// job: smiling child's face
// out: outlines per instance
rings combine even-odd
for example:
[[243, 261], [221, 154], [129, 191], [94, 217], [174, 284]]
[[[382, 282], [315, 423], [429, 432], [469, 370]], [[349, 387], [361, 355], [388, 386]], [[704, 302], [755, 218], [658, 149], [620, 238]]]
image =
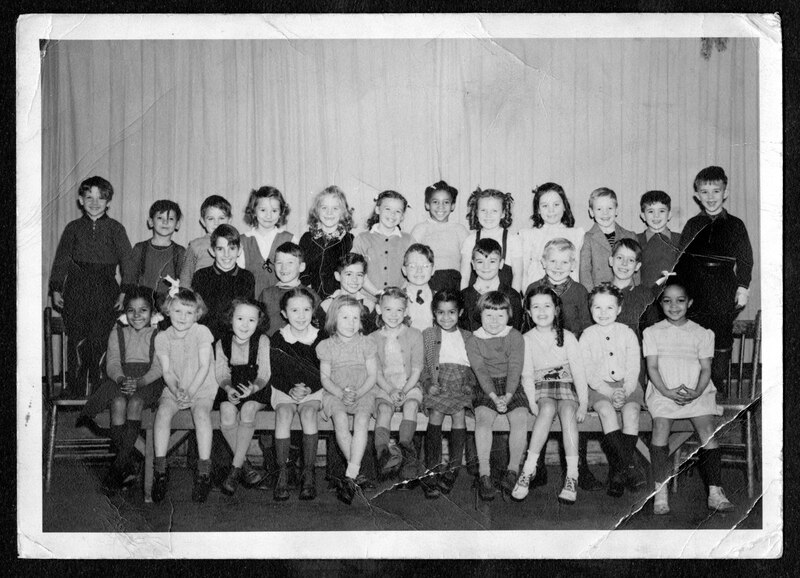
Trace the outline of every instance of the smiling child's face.
[[454, 208], [451, 194], [447, 191], [437, 190], [432, 194], [428, 203], [425, 203], [425, 207], [432, 219], [441, 223], [447, 222], [451, 213], [453, 212]]
[[621, 310], [621, 308], [615, 296], [608, 294], [596, 294], [592, 299], [590, 310], [593, 319], [595, 323], [602, 327], [608, 326], [614, 323]]
[[218, 237], [213, 248], [216, 266], [222, 271], [231, 271], [236, 265], [236, 261], [242, 249], [238, 246], [230, 244], [227, 239], [223, 237]]
[[385, 232], [391, 232], [402, 223], [404, 215], [404, 204], [400, 199], [392, 198], [384, 198], [379, 205], [374, 209], [379, 218], [379, 224]]
[[281, 216], [281, 204], [279, 199], [272, 197], [264, 197], [257, 200], [255, 207], [255, 212], [258, 228], [262, 229], [269, 230], [277, 226]]
[[298, 279], [301, 273], [305, 270], [306, 264], [296, 256], [288, 253], [277, 252], [275, 259], [275, 270], [277, 278], [283, 283], [290, 283]]
[[125, 314], [128, 322], [131, 327], [138, 331], [150, 325], [152, 310], [150, 305], [144, 298], [136, 298], [130, 300], [125, 310]]
[[252, 305], [243, 303], [238, 305], [233, 313], [232, 322], [232, 329], [234, 334], [239, 340], [244, 341], [248, 340], [255, 332], [258, 325], [260, 314], [258, 308]]
[[641, 215], [649, 231], [653, 233], [661, 233], [666, 229], [671, 216], [670, 209], [664, 203], [656, 202], [647, 205]]
[[149, 219], [148, 223], [156, 236], [164, 238], [169, 238], [175, 233], [178, 227], [178, 220], [175, 211], [170, 210], [157, 213], [153, 219]]
[[108, 207], [109, 201], [108, 199], [103, 197], [103, 195], [98, 187], [92, 186], [90, 190], [79, 197], [79, 202], [83, 208], [84, 212], [94, 221], [106, 213]]
[[327, 233], [333, 233], [341, 222], [344, 212], [344, 208], [338, 196], [330, 194], [326, 194], [320, 198], [317, 211], [319, 221], [323, 231]]
[[405, 319], [406, 309], [406, 302], [402, 299], [391, 297], [383, 297], [380, 301], [377, 306], [378, 311], [385, 326], [390, 329], [394, 329], [401, 325]]
[[405, 264], [401, 268], [402, 272], [410, 284], [416, 286], [423, 286], [428, 284], [432, 276], [433, 270], [433, 265], [423, 253], [413, 252], [408, 254], [405, 260]]
[[313, 311], [312, 305], [307, 297], [303, 296], [299, 296], [288, 299], [286, 306], [282, 313], [290, 326], [298, 332], [302, 333], [310, 325], [312, 317]]
[[565, 212], [565, 207], [562, 199], [559, 193], [555, 191], [548, 191], [541, 196], [539, 200], [539, 213], [545, 223], [550, 225], [557, 224], [561, 222]]
[[609, 196], [598, 196], [593, 201], [590, 211], [590, 215], [604, 233], [611, 233], [615, 228], [615, 222], [617, 215], [617, 202]]
[[542, 260], [542, 265], [550, 282], [557, 285], [566, 281], [574, 268], [575, 262], [574, 256], [572, 250], [560, 250], [551, 247], [546, 252]]
[[508, 324], [509, 314], [506, 309], [492, 309], [486, 308], [481, 313], [481, 326], [489, 335], [497, 335], [503, 331]]
[[484, 255], [477, 251], [473, 251], [472, 266], [478, 278], [484, 281], [490, 281], [496, 278], [499, 274], [500, 269], [503, 267], [504, 261], [499, 253], [492, 253], [488, 255]]
[[456, 302], [452, 301], [442, 301], [437, 304], [434, 314], [437, 325], [443, 330], [449, 332], [455, 331], [461, 312], [458, 308]]
[[722, 181], [714, 181], [699, 184], [695, 193], [695, 197], [699, 200], [707, 214], [714, 215], [721, 213], [725, 199], [728, 197], [728, 192], [726, 187]]
[[213, 233], [216, 228], [221, 224], [229, 224], [231, 216], [217, 207], [207, 207], [201, 219], [201, 224], [204, 230], [209, 234]]
[[335, 279], [340, 283], [340, 288], [350, 294], [355, 294], [359, 292], [363, 286], [365, 276], [363, 264], [359, 263], [354, 263], [344, 268], [341, 272], [337, 271], [334, 274]]
[[622, 281], [626, 281], [632, 278], [637, 271], [641, 268], [641, 262], [638, 261], [635, 251], [623, 246], [619, 246], [611, 257], [609, 257], [609, 262], [615, 279]]
[[494, 197], [486, 197], [478, 199], [477, 208], [478, 220], [482, 229], [492, 230], [499, 227], [503, 216], [503, 203], [501, 199]]

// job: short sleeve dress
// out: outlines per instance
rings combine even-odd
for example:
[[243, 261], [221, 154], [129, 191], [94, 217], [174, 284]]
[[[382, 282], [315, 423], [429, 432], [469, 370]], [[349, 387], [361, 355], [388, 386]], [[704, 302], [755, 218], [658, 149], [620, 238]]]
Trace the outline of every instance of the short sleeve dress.
[[[357, 388], [363, 383], [367, 375], [366, 366], [366, 361], [377, 356], [376, 344], [370, 339], [360, 334], [348, 341], [343, 341], [335, 336], [325, 340], [318, 344], [316, 350], [320, 362], [328, 362], [331, 367], [331, 379], [337, 386]], [[374, 393], [371, 389], [360, 398], [355, 406], [344, 406], [339, 398], [327, 392], [323, 398], [322, 408], [325, 416], [331, 416], [333, 411], [342, 407], [349, 413], [359, 413], [365, 410], [371, 414], [374, 407], [375, 399]]]
[[[184, 388], [188, 387], [196, 374], [200, 364], [198, 352], [201, 345], [204, 344], [211, 348], [213, 340], [211, 332], [206, 326], [195, 323], [182, 336], [172, 327], [156, 335], [155, 348], [157, 357], [166, 355], [169, 359], [169, 370], [177, 376], [179, 385]], [[192, 404], [204, 399], [214, 400], [218, 387], [212, 360], [204, 381], [190, 400]], [[162, 398], [167, 397], [177, 402], [176, 398], [169, 389], [165, 387], [162, 393]]]
[[[701, 368], [700, 359], [714, 357], [714, 333], [689, 320], [684, 325], [675, 326], [666, 319], [644, 330], [643, 353], [645, 357], [657, 356], [659, 372], [666, 386], [670, 389], [675, 389], [683, 385], [690, 389], [696, 389]], [[709, 384], [701, 396], [689, 404], [681, 406], [662, 395], [650, 381], [647, 388], [646, 399], [648, 410], [654, 418], [682, 419], [707, 415], [722, 415], [722, 408], [716, 404], [716, 389], [713, 383]]]

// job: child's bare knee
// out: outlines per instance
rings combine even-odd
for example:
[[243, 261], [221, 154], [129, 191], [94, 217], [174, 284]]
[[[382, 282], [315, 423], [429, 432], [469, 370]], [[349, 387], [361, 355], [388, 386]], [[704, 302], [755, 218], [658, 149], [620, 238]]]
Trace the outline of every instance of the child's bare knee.
[[259, 404], [252, 402], [245, 403], [240, 411], [240, 418], [242, 422], [250, 424], [254, 422], [258, 411], [259, 411]]

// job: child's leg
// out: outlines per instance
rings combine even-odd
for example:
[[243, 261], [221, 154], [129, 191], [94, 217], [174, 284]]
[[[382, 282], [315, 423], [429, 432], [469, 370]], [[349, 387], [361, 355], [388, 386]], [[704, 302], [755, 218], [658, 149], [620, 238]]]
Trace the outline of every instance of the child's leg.
[[628, 402], [623, 407], [621, 411], [623, 425], [622, 429], [624, 434], [627, 436], [635, 436], [638, 440], [639, 426], [639, 422], [641, 407], [638, 402]]
[[668, 418], [653, 418], [653, 426], [650, 449], [653, 477], [657, 487], [668, 479], [670, 475], [669, 452], [667, 445], [671, 429], [672, 420]]
[[346, 473], [346, 477], [354, 479], [358, 477], [358, 475], [363, 457], [366, 449], [370, 416], [368, 413], [356, 413], [354, 420], [354, 425]]
[[313, 474], [316, 463], [316, 459], [318, 446], [318, 418], [319, 402], [309, 402], [300, 406], [299, 410], [303, 433], [303, 440], [302, 442], [303, 454], [304, 487], [314, 481], [312, 477], [310, 481], [306, 479], [309, 474]]
[[337, 411], [332, 414], [331, 418], [334, 423], [335, 434], [338, 445], [344, 455], [346, 461], [350, 462], [350, 450], [352, 442], [352, 436], [350, 432], [348, 414], [343, 411]]
[[143, 399], [134, 394], [127, 400], [126, 415], [127, 418], [124, 426], [123, 449], [117, 458], [121, 467], [128, 468], [131, 463], [131, 454], [134, 448], [141, 429], [141, 416], [144, 405]]
[[414, 400], [407, 400], [402, 407], [403, 418], [399, 428], [399, 443], [413, 448], [413, 436], [416, 431], [417, 421], [418, 401]]
[[507, 469], [516, 473], [518, 472], [527, 440], [528, 408], [516, 408], [507, 414], [510, 428], [509, 433], [509, 461]]
[[603, 433], [607, 435], [620, 429], [616, 410], [613, 408], [612, 403], [608, 400], [604, 399], [594, 403], [593, 410], [597, 413], [602, 425]]
[[714, 416], [707, 415], [692, 418], [691, 420], [700, 440], [701, 447], [698, 453], [699, 462], [704, 481], [707, 486], [721, 486], [721, 466], [719, 452], [719, 444], [714, 435], [715, 429]]
[[212, 441], [213, 429], [211, 422], [211, 411], [213, 400], [209, 399], [198, 400], [191, 408], [191, 411], [195, 427], [198, 449], [198, 468], [201, 474], [210, 474], [210, 470], [207, 472], [200, 470], [201, 462], [206, 462], [210, 468], [211, 445]]
[[641, 470], [636, 466], [636, 447], [639, 439], [638, 435], [639, 429], [640, 405], [636, 402], [628, 402], [623, 407], [621, 411], [623, 424], [622, 444], [623, 452], [622, 459], [626, 469], [625, 476], [625, 480], [629, 488], [635, 491], [642, 487], [647, 483], [645, 477]]
[[387, 452], [391, 434], [390, 430], [391, 420], [394, 410], [392, 406], [386, 403], [376, 402], [376, 423], [374, 432], [375, 444], [375, 448], [376, 452], [379, 457], [385, 452]]
[[156, 460], [166, 457], [171, 429], [171, 423], [174, 416], [179, 410], [177, 403], [171, 397], [162, 397], [154, 420], [154, 452]]
[[116, 456], [112, 465], [112, 471], [111, 478], [115, 478], [113, 472], [119, 472], [127, 459], [127, 452], [125, 448], [125, 438], [126, 428], [125, 421], [127, 405], [127, 397], [123, 395], [118, 395], [112, 400], [110, 408], [111, 419], [110, 430], [110, 437], [112, 442], [112, 446]]
[[236, 453], [237, 443], [237, 433], [239, 417], [239, 410], [237, 406], [227, 401], [223, 401], [220, 405], [220, 426], [221, 432], [233, 453]]
[[275, 441], [274, 441], [276, 460], [278, 468], [278, 478], [274, 489], [273, 498], [277, 501], [282, 501], [289, 498], [288, 485], [288, 466], [291, 442], [290, 440], [291, 430], [291, 424], [295, 413], [296, 407], [293, 403], [282, 403], [277, 406], [276, 411], [276, 418]]
[[448, 449], [448, 468], [451, 469], [461, 467], [463, 461], [467, 434], [466, 433], [466, 411], [463, 409], [452, 415], [452, 419], [450, 436], [450, 441]]
[[429, 418], [427, 428], [425, 434], [425, 466], [427, 470], [438, 470], [442, 460], [442, 426], [444, 414], [436, 410], [430, 410]]
[[523, 468], [523, 472], [529, 476], [533, 475], [536, 471], [537, 462], [540, 454], [547, 441], [557, 407], [557, 402], [549, 398], [542, 398], [537, 402], [538, 408], [538, 414], [535, 419], [526, 459]]
[[232, 462], [232, 466], [239, 469], [243, 466], [246, 456], [248, 450], [255, 431], [255, 423], [257, 412], [264, 408], [264, 405], [255, 401], [245, 401], [241, 409], [239, 416], [239, 426], [237, 432], [236, 446]]
[[577, 421], [575, 415], [577, 409], [577, 405], [574, 401], [558, 400], [558, 413], [561, 424], [567, 467], [567, 477], [578, 480], [578, 445], [579, 443]]
[[479, 466], [479, 476], [490, 476], [490, 454], [492, 442], [492, 431], [494, 422], [497, 416], [497, 412], [485, 406], [479, 406], [475, 408], [475, 417], [476, 421], [475, 430], [475, 440]]

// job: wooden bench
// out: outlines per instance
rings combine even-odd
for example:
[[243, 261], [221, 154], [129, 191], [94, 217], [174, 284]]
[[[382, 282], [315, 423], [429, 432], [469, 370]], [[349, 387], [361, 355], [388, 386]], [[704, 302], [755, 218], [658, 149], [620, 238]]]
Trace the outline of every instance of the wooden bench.
[[[142, 427], [146, 432], [144, 447], [145, 463], [144, 490], [145, 502], [151, 502], [151, 492], [153, 480], [154, 442], [153, 434], [154, 412], [147, 410], [142, 414]], [[187, 432], [195, 429], [190, 410], [182, 410], [174, 416], [171, 427], [172, 433], [169, 440], [168, 453], [184, 440]], [[690, 420], [674, 420], [669, 445], [670, 455], [693, 435], [694, 430]], [[275, 430], [275, 411], [260, 411], [256, 418], [256, 430]], [[590, 432], [602, 432], [600, 419], [595, 412], [589, 412], [584, 422], [579, 425], [579, 431]], [[652, 431], [652, 420], [650, 414], [643, 410], [640, 415], [639, 428], [640, 432]], [[495, 422], [493, 430], [497, 432], [508, 432], [509, 424], [505, 416], [500, 415]], [[334, 428], [332, 420], [318, 419], [319, 432], [332, 432]], [[105, 428], [109, 427], [109, 412], [104, 412], [95, 419], [98, 425]], [[424, 414], [418, 413], [417, 431], [426, 431], [428, 420]], [[396, 412], [392, 418], [391, 427], [392, 431], [397, 431], [403, 415]], [[649, 462], [649, 451], [645, 443], [640, 438], [637, 447]], [[220, 425], [219, 411], [213, 411], [211, 415], [212, 425], [217, 430]], [[301, 431], [300, 416], [295, 415], [292, 425], [292, 430]], [[466, 419], [467, 430], [474, 431], [475, 419], [468, 415]], [[560, 420], [555, 418], [550, 431], [561, 431]], [[442, 427], [443, 431], [450, 431], [451, 420], [446, 419]], [[530, 415], [528, 421], [528, 431], [532, 429], [535, 417]], [[721, 420], [726, 421], [736, 416], [727, 413]], [[370, 429], [374, 429], [375, 422], [373, 417], [370, 422]]]

